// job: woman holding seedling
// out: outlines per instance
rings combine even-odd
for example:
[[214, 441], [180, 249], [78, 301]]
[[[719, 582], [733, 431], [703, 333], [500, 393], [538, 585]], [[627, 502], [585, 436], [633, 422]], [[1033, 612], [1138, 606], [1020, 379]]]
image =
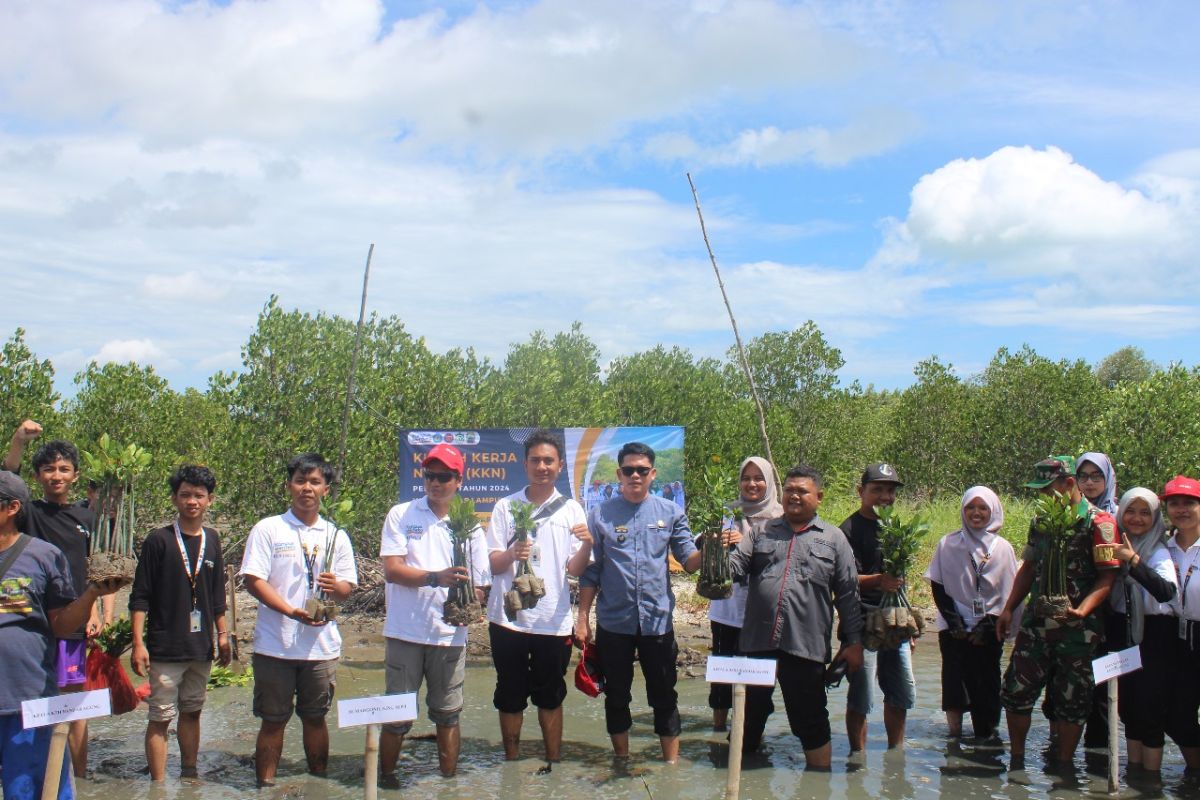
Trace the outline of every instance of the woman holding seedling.
[[1119, 680], [1119, 716], [1125, 727], [1129, 769], [1157, 773], [1161, 767], [1167, 707], [1171, 701], [1169, 673], [1177, 627], [1172, 601], [1177, 593], [1177, 583], [1171, 559], [1166, 547], [1166, 538], [1159, 498], [1150, 490], [1139, 487], [1125, 492], [1120, 501], [1117, 518], [1122, 540], [1113, 553], [1122, 562], [1121, 573], [1111, 593], [1107, 632], [1108, 650], [1117, 651], [1134, 646], [1140, 646], [1142, 669], [1121, 676]]
[[964, 493], [961, 504], [962, 528], [941, 538], [925, 576], [930, 582], [936, 606], [939, 647], [942, 657], [942, 704], [952, 738], [962, 736], [963, 713], [969, 710], [976, 740], [995, 738], [1000, 718], [1001, 660], [1003, 643], [995, 636], [995, 622], [1011, 589], [1017, 568], [1015, 553], [1010, 543], [997, 535], [1004, 522], [1004, 512], [998, 496], [988, 487], [973, 486]]
[[[774, 468], [766, 459], [752, 455], [743, 461], [739, 475], [739, 498], [728, 505], [739, 514], [727, 517], [728, 546], [735, 546], [749, 530], [752, 523], [759, 520], [769, 520], [783, 515], [783, 509], [778, 500]], [[711, 601], [708, 614], [712, 632], [712, 654], [720, 656], [736, 655], [746, 606], [746, 585], [734, 583], [731, 597]], [[723, 683], [712, 683], [709, 696], [709, 705], [713, 712], [713, 730], [725, 731], [729, 710], [732, 706], [732, 685]]]

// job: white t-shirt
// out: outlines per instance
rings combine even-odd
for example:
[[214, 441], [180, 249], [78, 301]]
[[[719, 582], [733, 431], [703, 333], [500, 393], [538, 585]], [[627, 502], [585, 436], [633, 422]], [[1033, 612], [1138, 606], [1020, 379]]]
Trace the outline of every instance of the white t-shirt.
[[[451, 534], [444, 517], [440, 519], [431, 510], [426, 497], [393, 506], [382, 527], [380, 557], [404, 556], [407, 566], [428, 571], [440, 571], [453, 565], [453, 550]], [[385, 637], [421, 644], [444, 646], [466, 646], [468, 627], [448, 626], [442, 619], [443, 607], [449, 592], [448, 588], [423, 586], [416, 588], [388, 582], [386, 586], [386, 618], [384, 630]], [[472, 536], [468, 550], [472, 579], [477, 586], [486, 586], [490, 581], [484, 533], [480, 527]]]
[[[357, 586], [357, 573], [351, 543], [345, 531], [335, 530], [332, 524], [320, 516], [313, 527], [306, 526], [289, 510], [282, 515], [264, 518], [253, 527], [246, 542], [240, 573], [264, 579], [290, 606], [301, 607], [315, 592], [315, 578], [323, 569], [325, 551], [332, 536], [334, 557], [330, 570], [338, 579]], [[254, 635], [255, 653], [286, 659], [316, 661], [340, 658], [341, 639], [336, 620], [321, 626], [306, 625], [287, 617], [259, 602]], [[318, 548], [311, 584], [300, 543], [307, 549]]]
[[[528, 561], [535, 574], [543, 580], [546, 592], [534, 608], [518, 611], [516, 621], [509, 621], [504, 612], [504, 594], [511, 589], [516, 573], [516, 563], [502, 573], [493, 575], [493, 583], [488, 608], [488, 621], [512, 630], [537, 634], [566, 636], [571, 634], [574, 620], [567, 580], [566, 565], [583, 545], [570, 530], [577, 524], [586, 524], [585, 512], [576, 501], [570, 499], [547, 518], [537, 521], [531, 538], [532, 552]], [[511, 502], [529, 502], [525, 489], [496, 502], [486, 537], [489, 553], [506, 551], [514, 532], [511, 511]], [[534, 515], [561, 496], [557, 489], [546, 502], [535, 508]]]

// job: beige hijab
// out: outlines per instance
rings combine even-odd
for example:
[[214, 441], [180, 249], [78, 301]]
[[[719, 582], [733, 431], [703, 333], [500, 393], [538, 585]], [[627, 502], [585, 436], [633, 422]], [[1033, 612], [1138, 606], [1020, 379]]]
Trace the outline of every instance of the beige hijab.
[[772, 519], [783, 515], [783, 508], [779, 502], [774, 469], [766, 459], [752, 455], [743, 461], [739, 470], [739, 487], [741, 477], [747, 465], [753, 463], [761, 470], [766, 480], [766, 489], [762, 500], [755, 502], [750, 502], [741, 497], [729, 504], [730, 508], [741, 509], [747, 519]]

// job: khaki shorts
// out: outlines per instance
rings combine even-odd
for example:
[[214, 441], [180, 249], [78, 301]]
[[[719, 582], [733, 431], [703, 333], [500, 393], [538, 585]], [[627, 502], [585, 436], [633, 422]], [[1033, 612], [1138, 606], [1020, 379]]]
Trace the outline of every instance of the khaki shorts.
[[[427, 682], [426, 701], [429, 719], [437, 725], [445, 727], [457, 727], [464, 700], [465, 666], [466, 648], [427, 645], [386, 638], [385, 670], [386, 692], [390, 694], [417, 692], [423, 681]], [[406, 735], [412, 726], [412, 721], [384, 725], [383, 730], [400, 735]]]
[[149, 665], [149, 680], [151, 691], [148, 700], [150, 722], [168, 722], [175, 718], [177, 710], [186, 713], [200, 711], [204, 705], [208, 680], [212, 665], [211, 661], [188, 661], [180, 662], [152, 660]]
[[335, 690], [337, 659], [317, 661], [282, 659], [255, 653], [253, 657], [254, 683], [253, 696], [253, 712], [255, 716], [269, 722], [286, 722], [294, 713], [301, 718], [323, 718], [331, 707]]

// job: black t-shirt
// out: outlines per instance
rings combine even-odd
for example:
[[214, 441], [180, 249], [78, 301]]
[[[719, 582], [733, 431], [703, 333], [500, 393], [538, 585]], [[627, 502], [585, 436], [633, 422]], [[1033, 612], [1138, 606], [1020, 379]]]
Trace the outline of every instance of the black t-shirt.
[[[877, 520], [871, 520], [862, 515], [861, 511], [856, 511], [841, 524], [840, 528], [846, 536], [853, 551], [857, 570], [860, 576], [878, 574], [883, 571], [883, 559], [878, 537], [879, 524]], [[860, 583], [860, 599], [865, 604], [877, 606], [882, 600], [883, 592], [879, 589], [862, 590]]]
[[[192, 589], [175, 534], [173, 526], [164, 526], [149, 533], [143, 543], [129, 603], [130, 611], [146, 611], [145, 642], [151, 659], [165, 661], [212, 661], [214, 620], [226, 611], [225, 593], [226, 589], [225, 570], [218, 532], [206, 526], [204, 560], [196, 580], [196, 608], [201, 611], [201, 631], [191, 633]], [[201, 537], [182, 535], [191, 566], [194, 571]]]
[[[72, 582], [77, 596], [81, 596], [87, 588], [87, 559], [91, 551], [92, 536], [95, 529], [95, 513], [76, 504], [62, 505], [39, 499], [34, 501], [27, 516], [26, 532], [30, 535], [48, 542], [59, 548], [65, 555], [70, 569]], [[71, 639], [86, 639], [86, 621], [77, 631], [64, 638]]]

